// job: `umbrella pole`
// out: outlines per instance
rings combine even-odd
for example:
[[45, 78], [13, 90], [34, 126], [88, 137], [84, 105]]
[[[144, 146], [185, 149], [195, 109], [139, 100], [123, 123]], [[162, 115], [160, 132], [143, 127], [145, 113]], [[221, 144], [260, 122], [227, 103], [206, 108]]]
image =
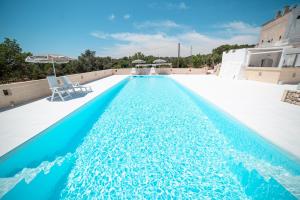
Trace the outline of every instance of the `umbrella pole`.
[[56, 73], [54, 63], [53, 57], [52, 59], [52, 64], [54, 75], [56, 78]]

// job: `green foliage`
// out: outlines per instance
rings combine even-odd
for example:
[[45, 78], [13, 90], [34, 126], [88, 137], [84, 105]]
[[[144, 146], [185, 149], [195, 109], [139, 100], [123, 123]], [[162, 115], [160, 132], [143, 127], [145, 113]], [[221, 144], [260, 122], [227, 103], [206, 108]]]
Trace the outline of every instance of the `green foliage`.
[[0, 80], [3, 80], [8, 79], [12, 77], [17, 81], [19, 77], [23, 77], [26, 76], [27, 70], [27, 66], [24, 62], [26, 56], [30, 55], [30, 53], [22, 53], [22, 50], [18, 43], [14, 40], [9, 40], [11, 39], [5, 37], [4, 42], [0, 43]]
[[[40, 64], [26, 63], [25, 58], [32, 54], [28, 52], [22, 52], [22, 49], [15, 39], [5, 38], [3, 42], [0, 45], [0, 83], [5, 83], [38, 79], [44, 78], [48, 75], [53, 74], [52, 68], [52, 64]], [[120, 58], [121, 59], [113, 59], [110, 57], [97, 57], [95, 51], [89, 50], [85, 50], [78, 58], [78, 59], [65, 64], [55, 64], [57, 76], [76, 73], [80, 73], [113, 68], [128, 68], [132, 67], [131, 61], [139, 59], [145, 60], [148, 63], [152, 63], [158, 57], [151, 56], [146, 56], [141, 52], [136, 52], [133, 56]], [[222, 53], [234, 49], [255, 47], [253, 45], [222, 45], [212, 50], [212, 53], [204, 55], [200, 54], [182, 58], [170, 57], [159, 57], [172, 63], [173, 67], [179, 66], [180, 68], [193, 67], [197, 68], [207, 66], [211, 67], [221, 62], [222, 57]]]
[[202, 67], [207, 66], [211, 67], [219, 63], [221, 63], [222, 59], [222, 56], [223, 52], [227, 52], [230, 50], [235, 49], [248, 48], [252, 48], [256, 45], [250, 45], [246, 44], [240, 45], [234, 44], [236, 45], [222, 45], [214, 49], [213, 49], [211, 54], [202, 55], [200, 54], [192, 56], [192, 63], [193, 67]]

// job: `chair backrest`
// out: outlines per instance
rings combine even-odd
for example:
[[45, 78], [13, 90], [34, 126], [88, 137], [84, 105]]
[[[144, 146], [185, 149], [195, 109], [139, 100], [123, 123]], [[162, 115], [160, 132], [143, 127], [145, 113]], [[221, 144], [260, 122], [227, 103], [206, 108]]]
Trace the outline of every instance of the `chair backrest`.
[[47, 76], [48, 83], [50, 87], [50, 88], [59, 87], [60, 87], [57, 81], [57, 78], [54, 76]]
[[131, 70], [131, 74], [135, 74], [136, 72], [136, 68], [132, 68]]
[[62, 76], [61, 78], [63, 82], [64, 85], [73, 85], [73, 84], [67, 76]]
[[153, 67], [151, 67], [150, 72], [150, 74], [152, 74], [156, 73], [155, 68]]

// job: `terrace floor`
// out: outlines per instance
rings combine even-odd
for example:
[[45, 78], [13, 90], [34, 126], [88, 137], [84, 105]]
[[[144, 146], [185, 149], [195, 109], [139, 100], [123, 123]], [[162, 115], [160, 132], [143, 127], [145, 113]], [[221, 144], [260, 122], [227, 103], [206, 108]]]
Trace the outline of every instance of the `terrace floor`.
[[296, 85], [281, 85], [245, 80], [226, 80], [215, 76], [195, 75], [172, 75], [171, 77], [183, 85], [217, 106], [250, 128], [255, 131], [268, 140], [280, 147], [284, 150], [295, 156], [300, 160], [300, 106], [287, 103], [281, 101], [281, 98], [285, 89], [296, 89]]
[[[171, 75], [171, 77], [228, 113], [257, 132], [268, 140], [277, 145], [286, 151], [296, 156], [300, 159], [300, 106], [280, 102], [284, 89], [295, 89], [296, 85], [279, 85], [243, 80], [237, 81], [220, 79], [219, 77], [204, 75]], [[0, 133], [0, 156], [1, 156], [39, 133], [73, 111], [125, 78], [125, 75], [115, 75], [87, 84], [93, 88], [94, 92], [90, 93], [83, 97], [63, 102], [49, 102], [46, 98], [23, 105], [6, 111], [0, 112], [0, 122], [1, 126]]]
[[122, 75], [115, 75], [92, 82], [85, 86], [92, 86], [93, 92], [89, 93], [85, 96], [79, 98], [75, 98], [68, 100], [64, 102], [58, 101], [51, 102], [45, 98], [14, 108], [6, 111], [0, 112], [0, 122], [1, 126], [0, 133], [0, 156], [3, 155], [24, 142], [33, 137], [56, 122], [63, 118], [67, 115], [103, 92], [114, 85], [122, 80], [128, 76]]

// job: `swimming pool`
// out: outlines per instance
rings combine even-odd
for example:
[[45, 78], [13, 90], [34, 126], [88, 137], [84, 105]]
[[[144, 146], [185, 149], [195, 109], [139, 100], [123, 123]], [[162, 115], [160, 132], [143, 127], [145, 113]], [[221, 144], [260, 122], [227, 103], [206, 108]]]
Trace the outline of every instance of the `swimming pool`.
[[0, 196], [4, 199], [18, 199], [22, 198], [33, 199], [86, 199], [95, 197], [105, 199], [111, 198], [130, 199], [168, 199], [172, 198], [215, 199], [293, 199], [300, 198], [300, 166], [299, 161], [267, 142], [252, 131], [228, 115], [168, 77], [162, 76], [135, 76], [124, 80], [93, 100], [16, 149], [0, 158]]

